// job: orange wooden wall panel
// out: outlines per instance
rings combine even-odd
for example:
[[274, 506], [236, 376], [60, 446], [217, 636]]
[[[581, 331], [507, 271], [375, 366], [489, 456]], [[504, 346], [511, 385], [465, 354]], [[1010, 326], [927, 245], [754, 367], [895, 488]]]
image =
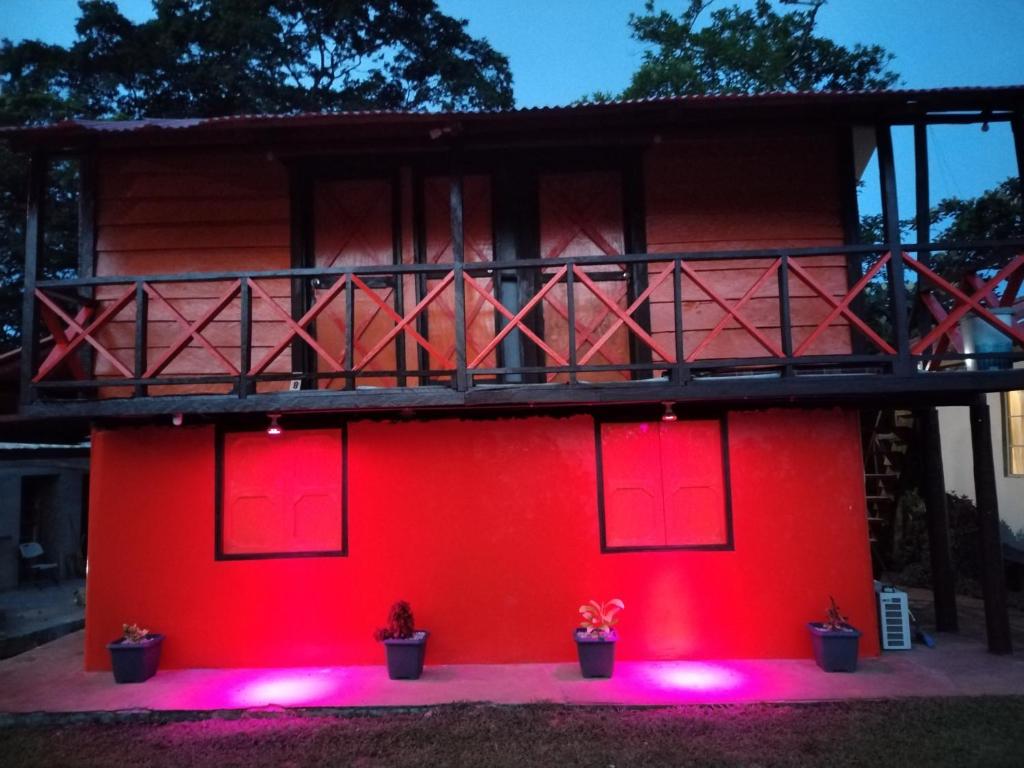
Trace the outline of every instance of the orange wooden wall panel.
[[[646, 234], [650, 253], [665, 252], [823, 246], [843, 243], [840, 207], [837, 150], [831, 135], [775, 134], [768, 132], [757, 137], [699, 138], [656, 144], [646, 158]], [[728, 262], [693, 262], [692, 267], [710, 288], [731, 303], [741, 298], [770, 264], [769, 260], [744, 260]], [[704, 335], [693, 331], [711, 329], [725, 313], [692, 280], [683, 277], [685, 348], [690, 350]], [[831, 307], [793, 274], [789, 281], [794, 343], [808, 335]], [[754, 295], [759, 297], [740, 311], [777, 343], [779, 337], [778, 282], [774, 275]], [[840, 256], [823, 256], [796, 260], [834, 297], [844, 296], [848, 285], [845, 259]], [[699, 360], [729, 356], [761, 356], [769, 353], [734, 320], [730, 320], [728, 338], [717, 340], [700, 352]], [[652, 294], [655, 337], [672, 339], [672, 284], [666, 283]], [[808, 353], [844, 353], [850, 350], [849, 329], [840, 321], [812, 346]]]
[[[102, 154], [99, 161], [97, 214], [96, 271], [98, 275], [140, 275], [283, 269], [290, 265], [288, 184], [284, 166], [267, 156], [250, 152], [174, 151]], [[228, 288], [226, 281], [209, 283], [158, 283], [153, 286], [190, 323], [200, 318]], [[147, 351], [149, 362], [157, 360], [184, 329], [158, 300], [149, 299]], [[234, 300], [202, 333], [236, 366], [239, 358], [239, 300]], [[131, 303], [100, 332], [99, 338], [121, 360], [133, 368], [135, 306]], [[284, 332], [274, 313], [253, 298], [253, 359], [259, 359]], [[217, 361], [194, 341], [165, 370], [165, 375], [226, 373]], [[285, 281], [264, 281], [264, 287], [290, 313], [290, 289]], [[175, 394], [224, 391], [224, 385], [153, 388], [152, 393]], [[117, 374], [110, 362], [96, 356], [96, 375], [103, 378]], [[101, 304], [122, 292], [122, 286], [102, 287], [96, 292]], [[279, 372], [291, 368], [286, 353], [267, 370]]]

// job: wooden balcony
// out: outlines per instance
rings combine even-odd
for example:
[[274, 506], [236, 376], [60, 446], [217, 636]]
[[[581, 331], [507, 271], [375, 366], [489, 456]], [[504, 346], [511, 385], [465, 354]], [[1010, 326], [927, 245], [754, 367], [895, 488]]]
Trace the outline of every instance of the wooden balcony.
[[[1012, 369], [1024, 356], [1020, 290], [1024, 277], [1024, 241], [903, 246], [897, 251], [880, 245], [803, 249], [636, 254], [632, 255], [159, 275], [102, 277], [36, 283], [30, 308], [48, 338], [24, 354], [21, 415], [27, 417], [145, 415], [206, 412], [384, 409], [676, 402], [862, 401], [885, 398], [951, 398], [1024, 387], [1024, 369]], [[933, 257], [953, 251], [983, 254], [990, 268], [954, 275], [932, 269]], [[960, 332], [965, 321], [980, 323], [1008, 341], [1005, 350], [978, 355]], [[822, 279], [823, 268], [849, 267], [840, 291]], [[715, 274], [743, 272], [740, 291], [724, 292]]]

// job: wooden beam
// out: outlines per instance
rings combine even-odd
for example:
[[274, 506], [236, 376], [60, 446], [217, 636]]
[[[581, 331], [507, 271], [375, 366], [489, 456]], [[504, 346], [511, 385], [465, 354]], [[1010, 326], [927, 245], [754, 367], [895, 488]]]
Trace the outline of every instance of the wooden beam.
[[1012, 652], [1012, 647], [999, 521], [997, 492], [991, 430], [990, 411], [985, 394], [981, 392], [970, 406], [971, 431], [981, 570], [980, 578], [983, 592], [988, 650], [995, 654], [1008, 654]]
[[[290, 221], [290, 264], [292, 269], [313, 268], [315, 264], [314, 245], [314, 196], [312, 179], [301, 164], [294, 164], [289, 169]], [[314, 293], [310, 278], [292, 275], [291, 280], [291, 315], [294, 320], [299, 320], [313, 304]], [[315, 372], [317, 364], [315, 352], [298, 337], [294, 337], [291, 346], [291, 372], [307, 373]], [[312, 338], [316, 338], [316, 325], [306, 330]], [[301, 386], [316, 388], [316, 382], [309, 383], [303, 378]]]
[[922, 450], [923, 482], [922, 493], [926, 509], [929, 547], [936, 627], [937, 631], [958, 631], [958, 623], [954, 572], [951, 555], [945, 485], [938, 414], [937, 410], [933, 407], [915, 412], [915, 422], [918, 426], [920, 443]]
[[32, 153], [30, 158], [27, 202], [22, 315], [22, 351], [19, 390], [19, 402], [21, 409], [32, 403], [34, 396], [32, 381], [37, 355], [35, 292], [44, 243], [43, 233], [45, 208], [44, 204], [48, 164], [48, 158], [39, 151]]
[[893, 324], [897, 346], [896, 374], [906, 376], [912, 374], [912, 365], [909, 348], [907, 301], [903, 262], [901, 257], [902, 247], [897, 198], [897, 191], [891, 131], [889, 126], [880, 124], [876, 128], [882, 206], [886, 247], [892, 254], [889, 264], [889, 276], [892, 300]]
[[[858, 183], [855, 164], [854, 133], [852, 128], [848, 126], [837, 132], [837, 155], [839, 188], [840, 214], [844, 245], [860, 244], [861, 239], [859, 206], [857, 192]], [[863, 275], [863, 254], [850, 253], [845, 256], [847, 272], [847, 288], [856, 285]], [[869, 348], [860, 334], [850, 333], [851, 349], [855, 354], [862, 354]], [[852, 311], [860, 317], [864, 316], [864, 294], [858, 294], [851, 304]]]
[[455, 264], [454, 270], [455, 356], [456, 369], [455, 378], [456, 389], [460, 392], [465, 392], [469, 387], [467, 370], [465, 312], [465, 283], [463, 275], [464, 249], [463, 171], [457, 152], [453, 154], [450, 176], [450, 222], [453, 260]]
[[[96, 158], [94, 153], [86, 152], [79, 157], [78, 164], [78, 253], [77, 276], [82, 277], [95, 277], [96, 213]], [[86, 374], [86, 378], [92, 378], [94, 367], [94, 350], [87, 346], [82, 352], [82, 367]], [[85, 288], [82, 294], [91, 299], [95, 295], [91, 289]]]
[[[1024, 185], [1024, 112], [1019, 112], [1014, 114], [1011, 123], [1015, 152], [1018, 181], [1019, 184]], [[1024, 193], [1022, 193], [1022, 207], [1024, 207]]]
[[[628, 253], [647, 253], [644, 158], [642, 151], [625, 154], [622, 166], [622, 194], [624, 237], [624, 250]], [[627, 305], [632, 305], [636, 298], [644, 293], [648, 285], [650, 264], [635, 263], [628, 267], [627, 296]], [[634, 334], [629, 334], [630, 360], [636, 363], [650, 363], [652, 359], [651, 349]], [[644, 300], [632, 315], [637, 323], [649, 333], [651, 328], [650, 301]], [[643, 372], [633, 371], [633, 378], [644, 378]], [[575, 315], [570, 312], [569, 325], [573, 326], [576, 320]]]

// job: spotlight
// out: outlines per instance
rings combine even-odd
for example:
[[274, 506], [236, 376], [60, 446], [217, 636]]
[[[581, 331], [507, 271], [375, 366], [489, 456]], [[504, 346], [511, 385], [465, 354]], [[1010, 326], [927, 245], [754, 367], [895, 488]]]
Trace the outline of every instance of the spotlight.
[[282, 434], [283, 430], [278, 421], [280, 417], [279, 414], [269, 414], [270, 422], [266, 431], [268, 436], [277, 436]]
[[664, 412], [662, 416], [662, 422], [675, 422], [678, 418], [673, 409], [672, 403], [668, 402], [664, 402]]
[[183, 413], [175, 413], [172, 417], [172, 422], [173, 426], [178, 427], [182, 426], [183, 422]]

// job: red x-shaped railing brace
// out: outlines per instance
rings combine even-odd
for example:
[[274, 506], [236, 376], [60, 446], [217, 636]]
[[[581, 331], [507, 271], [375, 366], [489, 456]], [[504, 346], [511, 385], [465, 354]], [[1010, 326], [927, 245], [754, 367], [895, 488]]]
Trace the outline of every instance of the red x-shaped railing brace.
[[[93, 335], [134, 299], [134, 286], [129, 286], [125, 293], [117, 298], [87, 325], [82, 325], [88, 317], [80, 311], [74, 319], [40, 289], [36, 289], [34, 295], [40, 303], [44, 322], [53, 334], [56, 346], [47, 357], [33, 378], [34, 383], [40, 382], [62, 361], [70, 355], [83, 343], [87, 343], [112, 364], [125, 378], [133, 377], [131, 370], [100, 342]], [[76, 360], [72, 368], [74, 375], [85, 377]], [[61, 328], [56, 319], [64, 322], [66, 330]]]
[[916, 259], [903, 253], [905, 263], [936, 287], [947, 293], [957, 301], [957, 305], [929, 332], [911, 347], [911, 353], [917, 355], [923, 353], [941, 338], [947, 335], [963, 316], [972, 310], [992, 326], [1019, 343], [1024, 344], [1024, 333], [1021, 329], [1003, 322], [985, 306], [981, 302], [994, 295], [995, 288], [1024, 267], [1024, 254], [1019, 254], [986, 282], [977, 277], [976, 289], [969, 295], [965, 293]]

